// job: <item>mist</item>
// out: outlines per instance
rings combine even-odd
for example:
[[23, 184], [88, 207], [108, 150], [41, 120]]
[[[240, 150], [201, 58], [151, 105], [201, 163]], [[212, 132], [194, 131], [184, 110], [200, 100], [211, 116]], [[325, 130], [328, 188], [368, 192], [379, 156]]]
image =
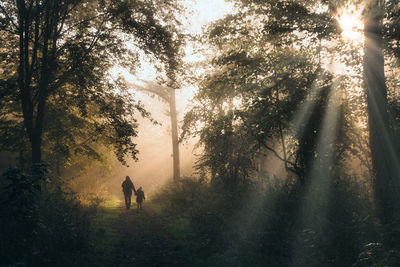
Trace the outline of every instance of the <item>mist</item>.
[[172, 1], [158, 0], [110, 1], [2, 0], [0, 4], [0, 256], [0, 266], [348, 266], [400, 266], [400, 102], [398, 97], [400, 65], [400, 4], [394, 0], [377, 1], [286, 0], [261, 1], [245, 0], [208, 0]]
[[[168, 104], [157, 97], [154, 97], [142, 92], [138, 91], [134, 95], [143, 103], [146, 110], [151, 113], [151, 117], [159, 124], [154, 124], [149, 119], [138, 116], [138, 137], [133, 139], [136, 144], [139, 151], [137, 162], [130, 158], [127, 162], [127, 166], [119, 165], [112, 170], [106, 183], [110, 193], [121, 198], [122, 197], [121, 184], [127, 174], [131, 178], [136, 188], [141, 187], [147, 194], [151, 195], [156, 192], [166, 183], [172, 179], [173, 170], [172, 157], [172, 144], [170, 130], [170, 119], [168, 115], [169, 109]], [[181, 176], [190, 176], [193, 172], [193, 166], [195, 162], [194, 150], [195, 144], [195, 139], [187, 139], [180, 143], [180, 158]], [[176, 92], [177, 104], [178, 122], [182, 120], [191, 96], [193, 93], [191, 88], [184, 88]]]

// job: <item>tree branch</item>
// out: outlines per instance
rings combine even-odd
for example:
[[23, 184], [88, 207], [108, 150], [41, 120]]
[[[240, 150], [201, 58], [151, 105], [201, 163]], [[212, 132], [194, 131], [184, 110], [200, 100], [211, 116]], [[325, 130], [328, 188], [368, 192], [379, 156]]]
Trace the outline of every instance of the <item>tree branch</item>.
[[168, 90], [174, 90], [171, 88], [162, 86], [156, 83], [148, 81], [140, 80], [142, 82], [146, 84], [146, 86], [141, 86], [136, 84], [128, 83], [129, 86], [137, 90], [151, 93], [156, 95], [160, 97], [169, 104], [171, 101], [171, 95]]
[[0, 2], [0, 8], [6, 17], [9, 21], [15, 28], [18, 32], [18, 30], [19, 28], [11, 18], [8, 14], [6, 10], [1, 4]]

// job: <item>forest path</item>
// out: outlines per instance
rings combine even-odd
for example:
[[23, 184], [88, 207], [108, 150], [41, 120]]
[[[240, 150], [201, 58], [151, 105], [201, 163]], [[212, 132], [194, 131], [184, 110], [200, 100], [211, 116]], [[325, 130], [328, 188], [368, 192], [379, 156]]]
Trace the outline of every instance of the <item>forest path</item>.
[[151, 208], [151, 204], [144, 203], [143, 209], [138, 211], [136, 207], [136, 203], [132, 203], [134, 207], [127, 211], [121, 202], [118, 208], [120, 215], [115, 223], [116, 229], [120, 236], [120, 241], [117, 248], [116, 257], [114, 261], [116, 266], [179, 266], [179, 259], [176, 245], [169, 235], [167, 227], [167, 223], [154, 213]]

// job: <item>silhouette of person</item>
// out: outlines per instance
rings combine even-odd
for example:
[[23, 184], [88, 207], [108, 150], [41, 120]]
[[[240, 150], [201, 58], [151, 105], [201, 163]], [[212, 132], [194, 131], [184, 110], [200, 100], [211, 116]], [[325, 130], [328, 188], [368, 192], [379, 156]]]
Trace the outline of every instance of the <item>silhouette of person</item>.
[[131, 202], [132, 190], [136, 196], [136, 191], [134, 186], [129, 176], [126, 176], [126, 179], [123, 181], [122, 186], [122, 190], [124, 194], [126, 209], [129, 209], [131, 205]]
[[145, 195], [143, 189], [142, 191], [142, 187], [138, 187], [140, 188], [136, 191], [136, 199], [138, 211], [140, 209], [142, 209], [142, 203], [144, 199], [145, 201]]

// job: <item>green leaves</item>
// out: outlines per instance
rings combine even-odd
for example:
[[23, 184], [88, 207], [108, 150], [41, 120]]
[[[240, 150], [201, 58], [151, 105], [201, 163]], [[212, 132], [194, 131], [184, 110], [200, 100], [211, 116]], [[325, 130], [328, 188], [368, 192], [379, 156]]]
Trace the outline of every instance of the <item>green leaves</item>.
[[[236, 183], [238, 179], [251, 179], [255, 171], [258, 171], [255, 158], [273, 155], [283, 162], [287, 170], [295, 172], [298, 176], [302, 176], [305, 169], [310, 167], [310, 155], [316, 154], [316, 142], [327, 94], [313, 95], [313, 91], [320, 87], [327, 93], [332, 87], [332, 77], [322, 68], [320, 44], [318, 40], [328, 40], [338, 33], [337, 23], [328, 13], [316, 12], [312, 2], [277, 0], [275, 1], [237, 1], [238, 12], [221, 19], [208, 29], [209, 44], [217, 51], [212, 61], [214, 69], [205, 75], [196, 96], [197, 104], [185, 117], [183, 134], [197, 134], [200, 138], [200, 145], [204, 146], [204, 151], [198, 163], [198, 168], [209, 168], [211, 180], [220, 179]], [[307, 141], [296, 130], [294, 117], [305, 105], [318, 106], [312, 110], [314, 124], [303, 125], [302, 131], [313, 134], [305, 134]], [[230, 166], [236, 165], [240, 172], [230, 172]]]
[[[60, 165], [69, 164], [74, 155], [83, 155], [96, 159], [101, 159], [98, 149], [99, 144], [112, 148], [120, 161], [125, 164], [127, 155], [135, 159], [138, 152], [132, 139], [137, 136], [136, 113], [149, 118], [149, 115], [128, 91], [123, 82], [110, 77], [109, 70], [115, 65], [130, 66], [133, 71], [139, 63], [139, 54], [144, 52], [151, 55], [160, 62], [171, 81], [175, 81], [174, 76], [179, 64], [179, 47], [181, 43], [181, 36], [177, 29], [177, 20], [173, 17], [180, 9], [179, 5], [171, 1], [143, 1], [139, 0], [127, 1], [99, 0], [31, 1], [6, 1], [1, 3], [0, 16], [0, 73], [0, 120], [2, 121], [1, 134], [5, 136], [0, 142], [3, 149], [26, 154], [29, 150], [25, 140], [32, 140], [33, 135], [39, 140], [43, 140], [43, 147], [39, 148], [45, 152], [44, 158], [54, 164]], [[25, 127], [27, 135], [20, 131]]]
[[303, 2], [290, 0], [288, 1], [277, 0], [275, 1], [271, 1], [269, 5], [264, 9], [268, 18], [264, 29], [267, 35], [281, 35], [290, 34], [295, 32], [300, 33], [304, 33], [308, 35], [315, 35], [317, 39], [329, 39], [339, 32], [339, 26], [329, 13], [322, 13], [311, 11], [311, 8], [306, 6]]

